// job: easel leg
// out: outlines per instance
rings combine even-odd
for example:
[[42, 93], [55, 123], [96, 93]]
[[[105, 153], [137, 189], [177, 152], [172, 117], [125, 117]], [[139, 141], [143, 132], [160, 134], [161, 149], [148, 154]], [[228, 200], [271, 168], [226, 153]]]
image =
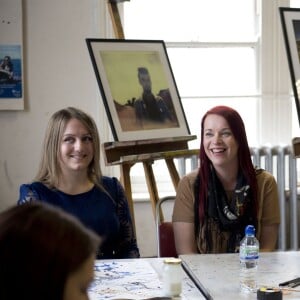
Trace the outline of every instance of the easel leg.
[[130, 174], [130, 170], [132, 166], [131, 164], [122, 164], [120, 167], [121, 179], [122, 180], [120, 180], [124, 188], [128, 202], [129, 207], [133, 224], [135, 237], [136, 237], [136, 228], [134, 210], [134, 205], [132, 195], [131, 183]]
[[113, 27], [116, 38], [120, 39], [124, 39], [124, 34], [122, 26], [121, 20], [116, 2], [110, 2], [109, 0], [108, 5], [108, 6], [111, 17]]
[[[156, 213], [156, 206], [159, 200], [159, 196], [158, 194], [156, 182], [153, 171], [152, 166], [153, 162], [151, 161], [145, 161], [147, 162], [143, 162], [143, 165], [146, 179], [148, 190], [150, 195], [150, 199], [152, 207], [154, 217], [155, 219]], [[161, 210], [160, 212], [160, 218], [162, 222], [163, 220], [163, 215]]]
[[169, 158], [171, 159], [165, 159], [170, 175], [174, 186], [175, 190], [176, 191], [180, 178], [177, 170], [175, 166], [173, 158]]

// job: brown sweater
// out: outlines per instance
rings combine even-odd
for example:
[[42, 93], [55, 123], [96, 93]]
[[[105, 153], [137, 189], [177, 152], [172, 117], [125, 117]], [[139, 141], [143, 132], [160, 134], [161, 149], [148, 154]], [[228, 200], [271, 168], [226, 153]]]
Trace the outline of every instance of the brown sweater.
[[[258, 199], [259, 203], [257, 221], [258, 219], [257, 238], [260, 239], [261, 229], [262, 225], [280, 224], [280, 214], [279, 205], [277, 184], [274, 177], [266, 171], [263, 171], [257, 174], [258, 192]], [[173, 213], [172, 222], [181, 222], [194, 223], [194, 203], [195, 199], [194, 190], [194, 185], [198, 171], [193, 171], [182, 178], [179, 183]], [[220, 232], [217, 227], [212, 232], [212, 237], [214, 244], [212, 251], [214, 253], [219, 253], [226, 252], [226, 246], [229, 235], [227, 232]], [[206, 253], [206, 242], [202, 239], [204, 239], [203, 231], [202, 230], [197, 238], [198, 251], [201, 253]]]

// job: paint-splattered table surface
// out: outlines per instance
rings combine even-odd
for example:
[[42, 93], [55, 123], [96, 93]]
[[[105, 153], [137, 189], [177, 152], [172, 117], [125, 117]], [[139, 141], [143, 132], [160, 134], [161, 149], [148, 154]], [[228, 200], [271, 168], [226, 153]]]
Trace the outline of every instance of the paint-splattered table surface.
[[[157, 297], [163, 297], [162, 285], [161, 274], [162, 276], [163, 258], [141, 258], [137, 259], [107, 260], [95, 260], [95, 279], [89, 291], [89, 296], [91, 300], [108, 299], [113, 299], [124, 300], [134, 299], [138, 300]], [[181, 297], [177, 297], [173, 299], [189, 300], [205, 299], [201, 293], [186, 275], [183, 280]]]

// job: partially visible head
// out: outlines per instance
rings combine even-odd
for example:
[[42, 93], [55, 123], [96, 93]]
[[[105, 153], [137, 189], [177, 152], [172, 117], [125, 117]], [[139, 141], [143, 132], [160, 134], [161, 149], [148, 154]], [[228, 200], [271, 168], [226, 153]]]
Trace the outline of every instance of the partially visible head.
[[138, 70], [138, 77], [139, 81], [145, 92], [150, 92], [152, 88], [151, 79], [150, 75], [147, 68], [143, 67], [139, 67]]
[[96, 184], [99, 182], [101, 176], [100, 163], [100, 142], [97, 127], [93, 119], [86, 113], [79, 109], [72, 107], [67, 107], [69, 108], [62, 109], [53, 114], [49, 121], [44, 140], [41, 162], [39, 171], [36, 180], [40, 181], [50, 186], [57, 186], [57, 181], [61, 172], [60, 165], [60, 148], [64, 132], [68, 122], [72, 119], [76, 119], [81, 122], [91, 136], [93, 144], [93, 150], [94, 156], [88, 168], [88, 176], [90, 180]]
[[[0, 299], [8, 299], [13, 300], [22, 299], [41, 300], [70, 300], [65, 295], [70, 293], [64, 288], [75, 280], [80, 285], [73, 288], [73, 292], [82, 293], [93, 278], [93, 260], [99, 245], [99, 238], [91, 231], [86, 228], [74, 217], [57, 208], [38, 202], [33, 202], [10, 208], [0, 214], [0, 278], [1, 282], [0, 289]], [[72, 298], [74, 300], [87, 298]], [[79, 280], [78, 274], [82, 274]]]
[[5, 56], [4, 59], [5, 62], [10, 62], [11, 60], [10, 56]]
[[216, 106], [206, 112], [202, 119], [201, 124], [201, 137], [200, 154], [200, 158], [201, 164], [208, 164], [208, 158], [205, 152], [203, 143], [204, 139], [204, 126], [207, 116], [212, 115], [216, 115], [220, 116], [224, 118], [228, 124], [233, 135], [238, 145], [238, 150], [237, 154], [239, 163], [242, 163], [245, 157], [250, 158], [250, 152], [246, 134], [244, 123], [241, 117], [237, 111], [229, 107], [225, 106]]

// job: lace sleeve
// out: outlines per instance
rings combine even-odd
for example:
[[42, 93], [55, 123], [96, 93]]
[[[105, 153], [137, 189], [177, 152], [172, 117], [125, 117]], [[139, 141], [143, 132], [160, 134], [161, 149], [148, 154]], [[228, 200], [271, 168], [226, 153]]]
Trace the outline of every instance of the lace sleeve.
[[125, 192], [121, 184], [117, 180], [117, 212], [120, 224], [120, 232], [119, 247], [118, 252], [119, 250], [118, 256], [121, 258], [135, 258], [140, 257], [140, 255], [135, 235], [127, 198], [126, 197]]
[[41, 200], [40, 199], [37, 192], [31, 187], [31, 185], [26, 184], [22, 184], [20, 187], [19, 198], [17, 204], [18, 202], [18, 206], [19, 205], [29, 202], [37, 200]]

